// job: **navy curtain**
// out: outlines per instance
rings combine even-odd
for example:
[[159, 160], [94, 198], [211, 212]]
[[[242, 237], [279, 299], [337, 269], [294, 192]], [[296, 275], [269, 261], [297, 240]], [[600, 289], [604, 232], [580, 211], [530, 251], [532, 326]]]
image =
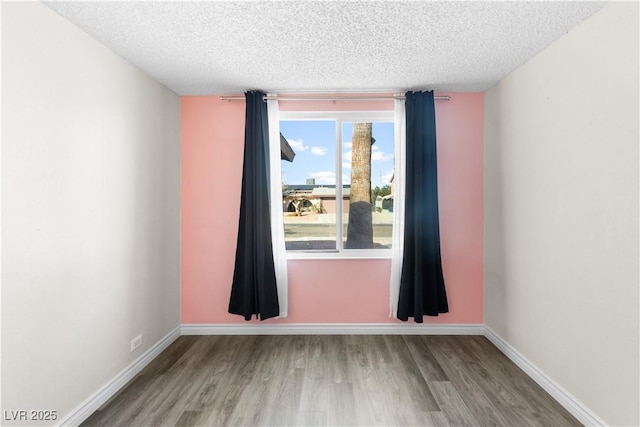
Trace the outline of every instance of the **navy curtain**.
[[257, 91], [246, 92], [246, 114], [244, 156], [240, 215], [235, 266], [228, 312], [244, 316], [245, 320], [250, 320], [254, 314], [261, 320], [279, 316], [279, 309], [272, 243], [270, 218], [269, 185], [270, 174], [267, 106], [263, 99], [264, 93]]
[[406, 178], [404, 248], [397, 317], [401, 320], [407, 321], [409, 317], [413, 317], [415, 322], [422, 323], [424, 315], [436, 316], [440, 313], [449, 312], [441, 263], [439, 228], [435, 115], [433, 91], [428, 92], [407, 92], [405, 104], [406, 110]]

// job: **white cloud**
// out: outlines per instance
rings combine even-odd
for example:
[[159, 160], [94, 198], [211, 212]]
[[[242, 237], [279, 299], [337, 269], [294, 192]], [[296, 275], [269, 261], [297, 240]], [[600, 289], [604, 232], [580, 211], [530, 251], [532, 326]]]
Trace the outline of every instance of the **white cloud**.
[[386, 184], [385, 185], [390, 183], [392, 176], [393, 178], [394, 172], [393, 170], [392, 170], [387, 173], [382, 175], [382, 182]]
[[322, 147], [315, 146], [311, 147], [311, 153], [317, 156], [322, 156], [326, 155], [327, 151], [328, 151], [327, 148], [323, 147]]
[[[380, 148], [373, 148], [371, 155], [371, 162], [383, 162], [393, 160], [393, 155], [386, 154], [378, 149]], [[352, 156], [352, 151], [350, 150], [343, 153], [343, 168], [351, 168]]]
[[299, 152], [307, 150], [309, 147], [305, 145], [304, 144], [302, 139], [294, 140], [296, 139], [287, 139], [287, 141], [294, 151], [295, 152]]
[[307, 172], [307, 176], [316, 180], [316, 184], [335, 184], [335, 173], [331, 171], [321, 171], [317, 172]]
[[343, 155], [343, 168], [349, 169], [351, 168], [352, 156], [352, 151], [350, 150], [348, 151], [346, 151]]
[[393, 156], [389, 154], [386, 154], [378, 149], [379, 150], [373, 150], [371, 154], [371, 161], [374, 162], [381, 162], [391, 160], [393, 159]]
[[382, 151], [380, 151], [380, 147], [375, 145], [372, 145], [372, 155], [371, 162], [392, 160], [393, 159], [393, 155], [391, 154], [387, 154]]

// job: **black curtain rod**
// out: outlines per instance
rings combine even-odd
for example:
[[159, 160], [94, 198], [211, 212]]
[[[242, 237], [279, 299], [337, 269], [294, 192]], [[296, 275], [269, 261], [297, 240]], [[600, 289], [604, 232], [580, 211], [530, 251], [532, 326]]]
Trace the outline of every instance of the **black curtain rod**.
[[[264, 101], [272, 100], [289, 101], [330, 101], [351, 100], [355, 101], [362, 100], [381, 101], [386, 100], [405, 99], [404, 95], [381, 96], [379, 95], [361, 95], [339, 96], [329, 96], [325, 97], [314, 95], [304, 96], [306, 95], [294, 96], [276, 96], [278, 95], [272, 96], [266, 95], [262, 97]], [[231, 101], [240, 100], [245, 100], [245, 96], [233, 95], [229, 95], [225, 96], [220, 96], [221, 100]], [[450, 100], [451, 96], [434, 96], [434, 100]]]

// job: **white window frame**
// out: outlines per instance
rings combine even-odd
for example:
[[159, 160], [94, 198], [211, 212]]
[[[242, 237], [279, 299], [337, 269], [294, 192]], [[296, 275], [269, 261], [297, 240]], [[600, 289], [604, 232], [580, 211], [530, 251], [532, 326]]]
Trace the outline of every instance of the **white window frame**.
[[[343, 206], [342, 187], [342, 156], [343, 152], [342, 137], [342, 124], [346, 122], [383, 122], [394, 123], [394, 110], [384, 111], [280, 111], [279, 121], [310, 121], [314, 120], [323, 121], [336, 121], [336, 161], [335, 165], [336, 175], [336, 212], [342, 213]], [[392, 248], [386, 249], [342, 249], [327, 251], [286, 251], [287, 259], [392, 259]], [[341, 248], [343, 244], [343, 223], [342, 214], [336, 214], [336, 238]], [[394, 167], [396, 170], [398, 166], [394, 155]], [[398, 142], [394, 134], [394, 145]], [[282, 198], [282, 194], [273, 197]]]

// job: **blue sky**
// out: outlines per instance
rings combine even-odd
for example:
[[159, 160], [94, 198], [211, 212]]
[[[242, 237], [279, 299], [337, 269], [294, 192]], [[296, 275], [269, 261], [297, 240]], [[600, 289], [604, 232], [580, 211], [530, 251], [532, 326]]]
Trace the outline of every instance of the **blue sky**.
[[[283, 183], [288, 184], [305, 184], [308, 178], [315, 178], [317, 184], [335, 184], [336, 131], [335, 126], [335, 121], [326, 120], [315, 120], [311, 121], [280, 121], [280, 131], [288, 141], [296, 155], [293, 162], [282, 161]], [[372, 147], [372, 171], [371, 175], [372, 187], [387, 185], [393, 172], [393, 122], [373, 123], [372, 134], [376, 141]], [[353, 125], [345, 122], [342, 126], [343, 150], [343, 183], [348, 184], [350, 179], [351, 144]]]

